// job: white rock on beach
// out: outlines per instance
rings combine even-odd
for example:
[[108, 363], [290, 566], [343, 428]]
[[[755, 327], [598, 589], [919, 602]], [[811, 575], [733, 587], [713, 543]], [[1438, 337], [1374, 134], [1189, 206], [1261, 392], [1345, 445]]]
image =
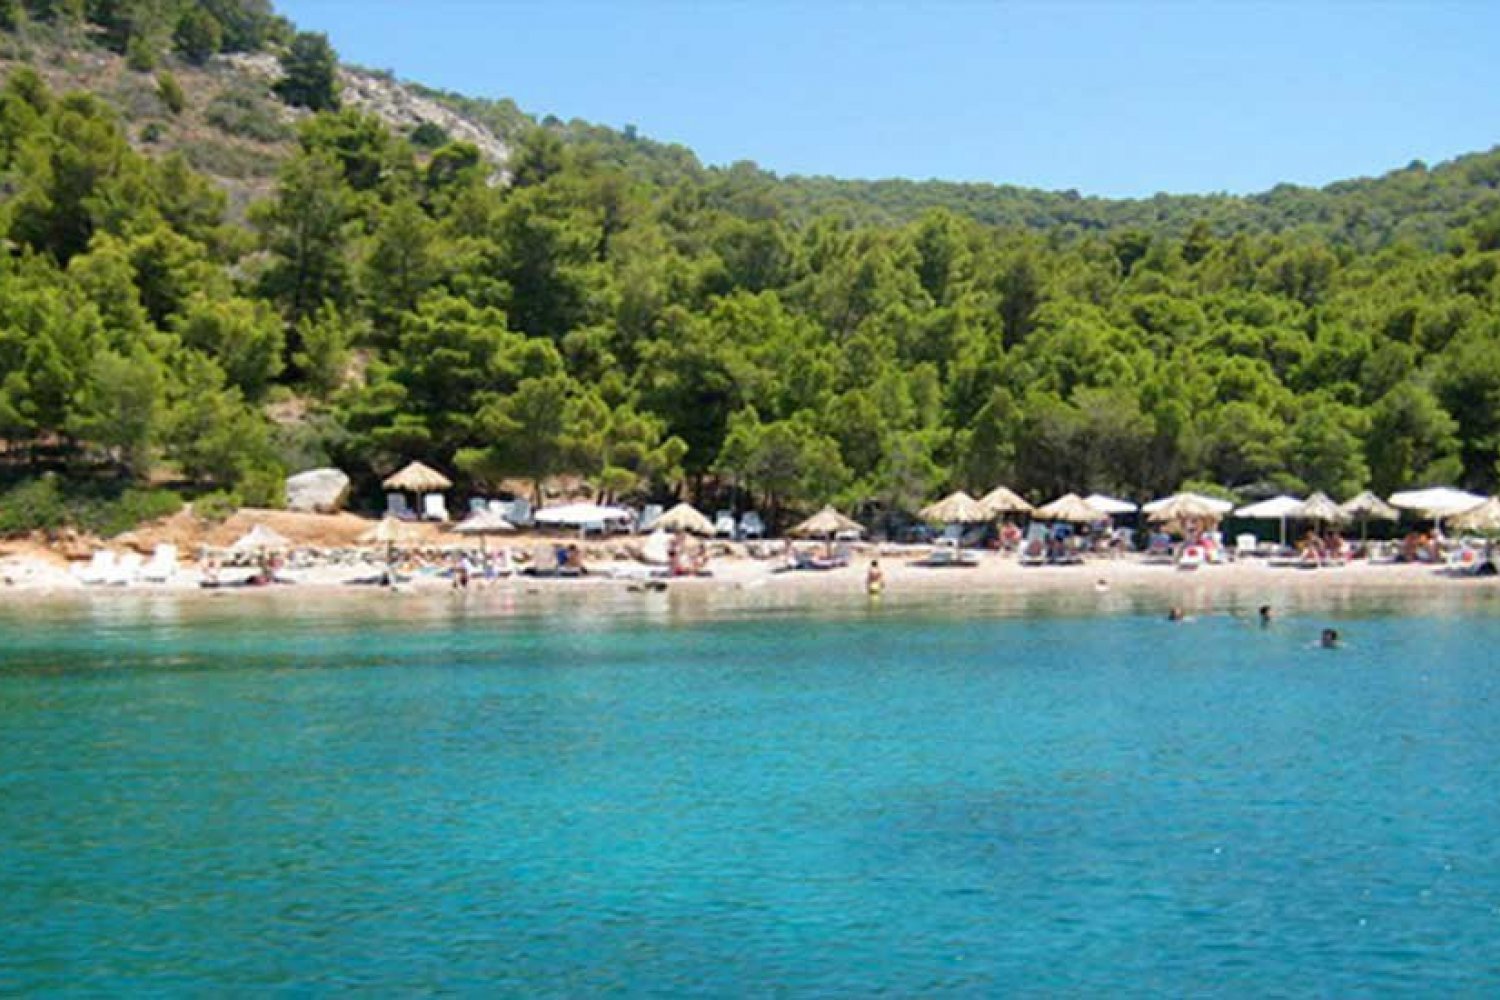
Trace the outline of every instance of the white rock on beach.
[[332, 467], [306, 471], [289, 477], [286, 481], [286, 501], [289, 510], [309, 513], [335, 513], [341, 509], [349, 494], [350, 478], [341, 471]]

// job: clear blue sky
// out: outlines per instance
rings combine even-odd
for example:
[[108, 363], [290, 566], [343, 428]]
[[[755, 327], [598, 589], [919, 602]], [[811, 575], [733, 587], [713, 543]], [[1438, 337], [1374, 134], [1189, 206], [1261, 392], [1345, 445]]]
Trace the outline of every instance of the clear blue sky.
[[1280, 181], [1319, 185], [1500, 144], [1500, 4], [1483, 0], [1428, 4], [879, 2], [856, 4], [842, 0], [654, 2], [485, 2], [481, 0], [277, 0], [278, 9], [305, 29], [326, 31], [344, 59], [473, 96], [510, 97], [531, 114], [584, 119], [687, 145], [711, 165], [747, 159], [780, 173], [989, 181], [1114, 196], [1266, 189]]

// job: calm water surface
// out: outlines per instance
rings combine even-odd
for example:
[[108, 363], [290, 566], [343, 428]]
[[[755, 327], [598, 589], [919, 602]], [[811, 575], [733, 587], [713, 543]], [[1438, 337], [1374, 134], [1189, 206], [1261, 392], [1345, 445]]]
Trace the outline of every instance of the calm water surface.
[[[1221, 611], [1171, 626], [1154, 603], [1120, 598], [1002, 604], [989, 597], [842, 603], [813, 614], [790, 601], [630, 595], [590, 606], [544, 597], [482, 595], [352, 603], [126, 598], [0, 612], [0, 993], [228, 993], [268, 988], [575, 996], [609, 992], [712, 995], [1237, 994], [1494, 994], [1500, 982], [1500, 603], [1490, 592], [1404, 610], [1359, 603], [1295, 609], [1268, 630]], [[1348, 636], [1340, 651], [1309, 646], [1324, 623]]]

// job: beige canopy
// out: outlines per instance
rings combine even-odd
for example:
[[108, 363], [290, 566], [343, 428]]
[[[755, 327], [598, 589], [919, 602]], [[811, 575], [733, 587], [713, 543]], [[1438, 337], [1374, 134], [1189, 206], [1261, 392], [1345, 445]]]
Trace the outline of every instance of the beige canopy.
[[995, 517], [1013, 513], [1030, 513], [1033, 509], [1032, 505], [1007, 487], [1001, 484], [980, 499], [979, 503]]
[[289, 539], [273, 529], [263, 524], [258, 523], [232, 544], [231, 549], [240, 552], [263, 549], [284, 548], [291, 544]]
[[391, 544], [407, 543], [415, 540], [421, 535], [416, 525], [387, 515], [375, 525], [358, 536], [358, 541], [362, 543]]
[[1325, 494], [1321, 492], [1315, 492], [1296, 508], [1289, 512], [1289, 516], [1308, 520], [1326, 522], [1340, 522], [1348, 519], [1348, 515]]
[[483, 536], [515, 531], [516, 527], [498, 513], [490, 510], [483, 510], [475, 513], [451, 528], [454, 533]]
[[965, 492], [959, 490], [940, 501], [922, 509], [919, 513], [922, 518], [928, 521], [947, 524], [964, 524], [981, 523], [991, 520], [993, 516], [989, 510]]
[[1107, 519], [1107, 514], [1093, 507], [1075, 493], [1069, 493], [1033, 511], [1033, 518], [1042, 521], [1056, 521], [1088, 524]]
[[788, 534], [799, 537], [825, 537], [847, 532], [863, 535], [865, 529], [859, 523], [841, 514], [831, 506], [825, 506], [822, 510], [790, 529]]
[[414, 461], [398, 472], [384, 480], [383, 485], [386, 490], [420, 493], [432, 493], [444, 491], [452, 486], [451, 481], [440, 473], [419, 461]]
[[1468, 531], [1500, 531], [1500, 498], [1491, 497], [1475, 507], [1453, 516], [1448, 520], [1449, 528]]
[[710, 537], [715, 534], [714, 525], [707, 517], [691, 505], [684, 502], [676, 505], [656, 520], [652, 526], [653, 530], [672, 532], [682, 531]]
[[1222, 507], [1215, 504], [1209, 498], [1190, 493], [1181, 493], [1170, 497], [1167, 501], [1148, 513], [1148, 519], [1153, 522], [1170, 522], [1193, 519], [1218, 521], [1222, 515]]
[[1340, 506], [1340, 510], [1350, 517], [1366, 519], [1371, 518], [1378, 518], [1386, 520], [1397, 520], [1400, 512], [1371, 491], [1365, 491]]

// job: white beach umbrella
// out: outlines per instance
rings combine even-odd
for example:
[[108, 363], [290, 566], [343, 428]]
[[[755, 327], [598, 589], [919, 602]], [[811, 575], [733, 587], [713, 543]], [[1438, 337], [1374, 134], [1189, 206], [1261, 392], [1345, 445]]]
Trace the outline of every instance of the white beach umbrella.
[[534, 519], [538, 524], [572, 527], [580, 527], [612, 521], [628, 521], [632, 514], [623, 508], [612, 506], [607, 506], [586, 502], [577, 502], [543, 508], [535, 512]]
[[1395, 507], [1414, 511], [1425, 517], [1440, 519], [1471, 509], [1484, 502], [1484, 496], [1449, 487], [1437, 487], [1425, 489], [1399, 492], [1390, 495], [1390, 503]]
[[1500, 531], [1500, 498], [1491, 497], [1475, 507], [1452, 516], [1450, 526], [1459, 530], [1489, 532]]
[[1136, 504], [1117, 498], [1095, 493], [1084, 498], [1085, 502], [1091, 507], [1111, 516], [1135, 513], [1139, 509]]
[[1276, 520], [1280, 522], [1280, 543], [1285, 547], [1286, 541], [1286, 523], [1289, 516], [1293, 516], [1293, 512], [1302, 506], [1303, 500], [1289, 495], [1281, 495], [1257, 503], [1238, 508], [1234, 512], [1237, 517], [1256, 519]]

